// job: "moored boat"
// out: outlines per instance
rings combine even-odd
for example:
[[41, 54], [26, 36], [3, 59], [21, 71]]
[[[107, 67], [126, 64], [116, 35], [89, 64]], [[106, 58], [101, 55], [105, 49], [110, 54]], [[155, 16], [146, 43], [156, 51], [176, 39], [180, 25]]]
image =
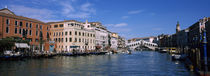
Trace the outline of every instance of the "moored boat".
[[131, 54], [131, 50], [128, 50], [128, 54]]
[[161, 53], [167, 53], [167, 50], [163, 49], [163, 50], [158, 51]]

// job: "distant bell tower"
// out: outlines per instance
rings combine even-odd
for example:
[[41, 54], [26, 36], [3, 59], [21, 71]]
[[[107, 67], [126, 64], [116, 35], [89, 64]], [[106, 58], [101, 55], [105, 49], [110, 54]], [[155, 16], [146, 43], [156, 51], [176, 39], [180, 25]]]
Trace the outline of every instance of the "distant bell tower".
[[176, 33], [178, 33], [181, 29], [180, 30], [180, 26], [179, 22], [177, 22], [176, 27]]

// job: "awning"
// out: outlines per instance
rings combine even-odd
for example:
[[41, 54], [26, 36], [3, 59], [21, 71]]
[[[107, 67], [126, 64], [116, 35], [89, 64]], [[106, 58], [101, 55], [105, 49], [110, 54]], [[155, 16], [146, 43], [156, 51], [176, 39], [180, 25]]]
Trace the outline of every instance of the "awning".
[[15, 46], [18, 48], [30, 48], [30, 46], [26, 43], [15, 43]]

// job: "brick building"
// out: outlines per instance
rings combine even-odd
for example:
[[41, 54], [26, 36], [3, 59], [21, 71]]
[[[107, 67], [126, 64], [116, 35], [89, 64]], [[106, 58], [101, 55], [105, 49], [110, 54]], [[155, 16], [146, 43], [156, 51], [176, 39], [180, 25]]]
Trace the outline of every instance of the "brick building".
[[29, 41], [30, 49], [33, 50], [39, 50], [40, 46], [40, 42], [44, 41], [43, 42], [42, 47], [44, 48], [40, 51], [47, 50], [45, 51], [49, 50], [48, 37], [49, 39], [48, 29], [48, 25], [45, 23], [38, 20], [21, 16], [18, 16], [13, 13], [13, 12], [6, 8], [2, 9], [0, 9], [0, 39], [8, 37], [19, 37], [23, 39], [24, 41], [24, 39]]

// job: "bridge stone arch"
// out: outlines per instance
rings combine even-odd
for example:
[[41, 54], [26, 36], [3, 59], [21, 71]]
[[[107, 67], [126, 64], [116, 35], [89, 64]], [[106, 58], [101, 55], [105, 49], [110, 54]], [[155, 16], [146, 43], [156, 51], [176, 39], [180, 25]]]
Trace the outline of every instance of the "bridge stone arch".
[[154, 50], [159, 46], [155, 43], [149, 42], [143, 40], [139, 40], [139, 41], [132, 42], [127, 44], [127, 47], [132, 50], [137, 49], [135, 48], [143, 46], [148, 48], [152, 50]]

